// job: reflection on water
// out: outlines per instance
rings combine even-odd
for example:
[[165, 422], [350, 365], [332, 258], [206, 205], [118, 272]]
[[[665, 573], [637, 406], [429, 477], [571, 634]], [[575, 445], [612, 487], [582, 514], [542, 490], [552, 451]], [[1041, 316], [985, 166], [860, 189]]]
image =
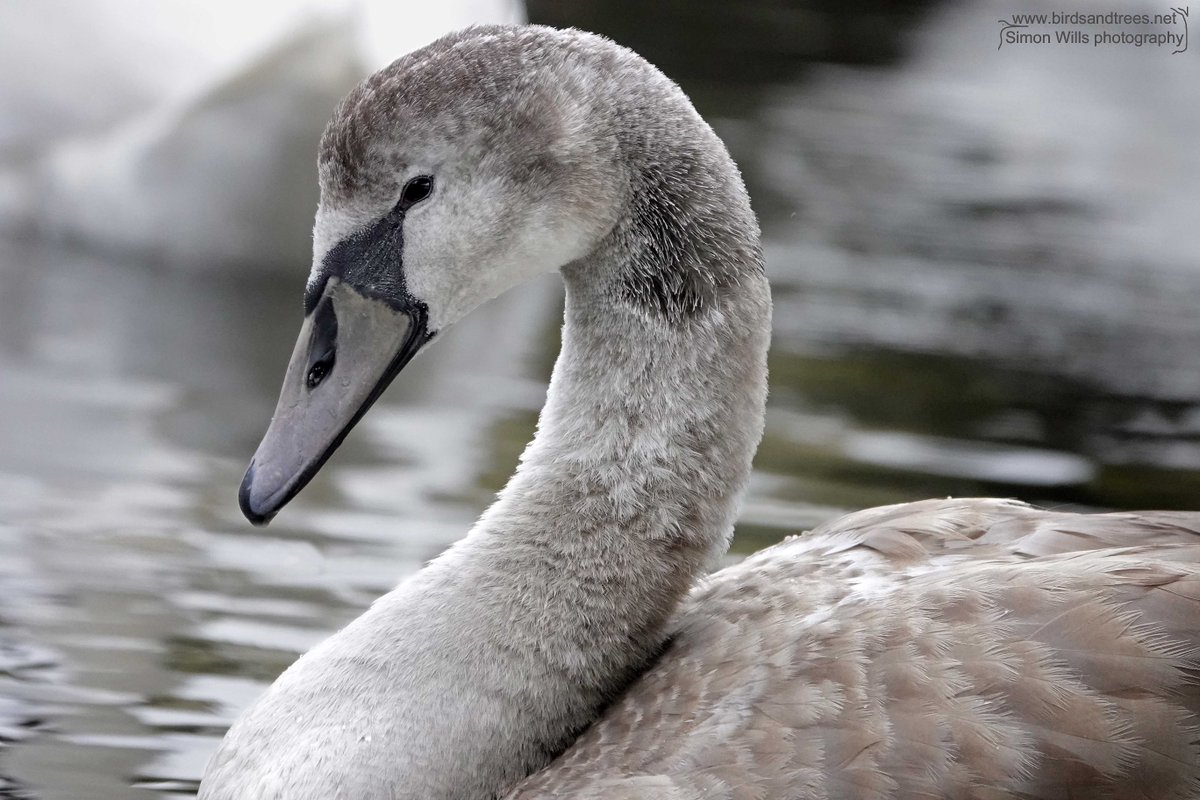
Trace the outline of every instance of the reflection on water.
[[[464, 532], [510, 472], [532, 430], [557, 343], [560, 290], [550, 278], [504, 298], [460, 325], [410, 367], [313, 484], [266, 531], [250, 528], [236, 511], [235, 488], [268, 417], [297, 325], [301, 277], [193, 276], [76, 253], [8, 243], [0, 252], [0, 797], [112, 800], [192, 797], [204, 760], [236, 713], [295, 657]], [[1047, 504], [1189, 507], [1200, 489], [1200, 407], [1197, 396], [1200, 272], [1187, 257], [1188, 229], [1175, 246], [1133, 246], [1155, 227], [1114, 222], [1145, 174], [1108, 171], [1103, 153], [1079, 156], [1061, 180], [1017, 173], [1036, 148], [1080, 137], [1065, 121], [1046, 121], [1022, 140], [964, 90], [950, 33], [966, 23], [948, 10], [921, 24], [946, 33], [918, 57], [886, 70], [821, 71], [725, 105], [711, 73], [697, 72], [701, 110], [714, 118], [748, 172], [765, 225], [778, 305], [769, 418], [734, 549], [752, 550], [846, 509], [935, 495], [1000, 494]], [[1092, 97], [1077, 102], [1102, 120], [1114, 113], [1110, 98]], [[1143, 134], [1169, 149], [1189, 112], [1180, 124]], [[1145, 142], [1128, 131], [1113, 147], [1138, 150]], [[1110, 196], [1131, 181], [1131, 195]]]

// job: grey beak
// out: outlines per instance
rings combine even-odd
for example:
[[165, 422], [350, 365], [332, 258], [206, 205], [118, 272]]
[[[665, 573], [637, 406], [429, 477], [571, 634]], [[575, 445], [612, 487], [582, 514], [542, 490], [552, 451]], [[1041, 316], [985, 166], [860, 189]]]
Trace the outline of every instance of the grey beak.
[[238, 499], [244, 515], [255, 525], [264, 525], [308, 483], [395, 376], [429, 339], [424, 305], [416, 301], [398, 308], [391, 302], [366, 296], [334, 276], [328, 280], [321, 298], [304, 321], [284, 379], [276, 411], [242, 481]]

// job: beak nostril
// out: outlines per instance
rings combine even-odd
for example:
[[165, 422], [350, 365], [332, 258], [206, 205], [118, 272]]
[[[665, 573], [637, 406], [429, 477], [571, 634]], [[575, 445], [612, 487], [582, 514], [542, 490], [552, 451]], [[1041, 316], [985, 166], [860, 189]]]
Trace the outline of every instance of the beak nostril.
[[320, 385], [334, 367], [338, 332], [337, 316], [331, 296], [325, 296], [314, 311], [312, 331], [309, 342], [309, 356], [305, 384], [310, 391]]
[[328, 374], [332, 365], [332, 359], [327, 359], [316, 362], [312, 365], [309, 370], [306, 377], [306, 385], [310, 390], [316, 388], [324, 379]]

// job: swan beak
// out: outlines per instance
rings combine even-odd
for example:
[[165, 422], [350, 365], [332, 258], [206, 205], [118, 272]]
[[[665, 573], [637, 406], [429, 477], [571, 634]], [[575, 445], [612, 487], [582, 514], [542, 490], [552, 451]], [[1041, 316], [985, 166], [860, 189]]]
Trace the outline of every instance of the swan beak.
[[240, 508], [251, 524], [264, 525], [310, 481], [310, 480], [401, 369], [429, 339], [424, 305], [418, 301], [399, 302], [369, 297], [336, 277], [330, 277], [319, 301], [305, 319], [286, 373], [276, 411], [245, 475], [239, 491]]

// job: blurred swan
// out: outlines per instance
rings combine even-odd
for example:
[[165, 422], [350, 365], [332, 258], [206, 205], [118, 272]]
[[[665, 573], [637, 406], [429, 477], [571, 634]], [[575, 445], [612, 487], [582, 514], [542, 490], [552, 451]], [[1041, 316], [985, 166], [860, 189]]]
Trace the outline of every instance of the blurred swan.
[[1200, 515], [1179, 513], [1081, 515], [1041, 511], [1006, 500], [938, 500], [867, 510], [828, 523], [705, 578], [704, 570], [725, 551], [763, 425], [771, 306], [756, 222], [738, 172], [722, 144], [677, 87], [637, 55], [595, 35], [537, 27], [482, 27], [447, 36], [368, 78], [340, 104], [322, 139], [314, 264], [305, 296], [306, 315], [274, 416], [241, 486], [240, 504], [251, 521], [264, 524], [305, 485], [406, 362], [474, 307], [534, 275], [558, 269], [567, 287], [563, 342], [536, 433], [510, 483], [466, 537], [297, 662], [235, 723], [207, 767], [201, 800], [648, 798], [683, 800], [864, 797], [1189, 798], [1200, 792]]
[[[459, 0], [419, 6], [382, 0], [310, 0], [299, 4], [197, 4], [153, 4], [141, 9], [138, 25], [157, 32], [160, 43], [147, 36], [132, 39], [137, 49], [127, 53], [106, 45], [111, 38], [128, 39], [129, 4], [88, 8], [34, 9], [27, 20], [11, 8], [0, 13], [12, 26], [0, 39], [41, 41], [43, 28], [94, 55], [96, 63], [74, 69], [51, 63], [37, 95], [13, 91], [28, 83], [29, 63], [23, 63], [22, 80], [0, 85], [0, 106], [11, 106], [8, 126], [0, 124], [0, 143], [10, 156], [0, 159], [0, 230], [34, 233], [119, 253], [128, 253], [190, 269], [285, 269], [310, 260], [311, 213], [317, 202], [316, 166], [311, 158], [330, 107], [361, 78], [399, 54], [429, 42], [446, 29], [474, 23], [523, 21], [520, 0]], [[95, 27], [70, 38], [58, 31], [59, 22], [78, 25], [77, 16]], [[77, 134], [58, 141], [49, 135], [60, 128]], [[108, 111], [97, 98], [110, 98], [113, 109]], [[48, 121], [38, 124], [39, 102]]]

